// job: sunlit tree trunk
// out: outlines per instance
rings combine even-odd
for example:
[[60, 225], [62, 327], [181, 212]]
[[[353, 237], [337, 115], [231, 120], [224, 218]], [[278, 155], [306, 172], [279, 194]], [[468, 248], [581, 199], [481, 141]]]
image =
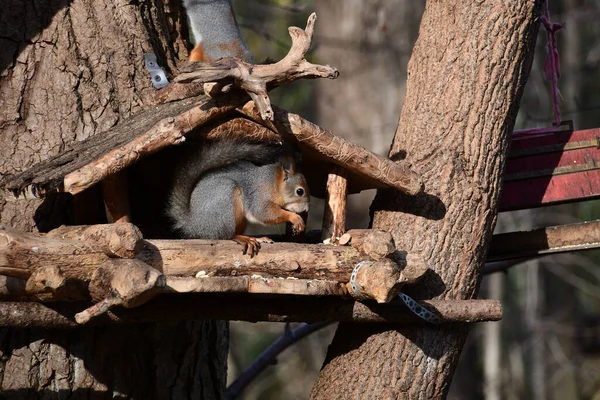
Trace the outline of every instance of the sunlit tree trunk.
[[[540, 2], [531, 0], [495, 1], [477, 3], [458, 1], [427, 1], [418, 38], [409, 64], [406, 96], [390, 155], [394, 159], [405, 158], [411, 167], [423, 176], [426, 190], [423, 195], [412, 197], [389, 191], [380, 191], [374, 203], [374, 227], [391, 231], [399, 249], [423, 254], [433, 271], [409, 294], [417, 298], [466, 299], [476, 295], [489, 240], [494, 226], [506, 150], [525, 82], [530, 71], [538, 25]], [[422, 327], [374, 326], [341, 324], [311, 395], [314, 399], [350, 399], [443, 398], [447, 392], [468, 328], [463, 325]]]

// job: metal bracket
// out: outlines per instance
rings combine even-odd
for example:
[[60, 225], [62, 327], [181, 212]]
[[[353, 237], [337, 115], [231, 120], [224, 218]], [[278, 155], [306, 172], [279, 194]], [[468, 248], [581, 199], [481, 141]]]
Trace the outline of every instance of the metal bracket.
[[399, 293], [399, 296], [405, 304], [411, 311], [422, 319], [432, 324], [440, 324], [444, 321], [432, 312], [428, 310], [419, 304], [413, 299], [409, 296], [403, 293]]
[[156, 55], [153, 53], [145, 53], [144, 56], [145, 67], [150, 72], [151, 78], [152, 83], [155, 88], [159, 89], [169, 84], [169, 82], [164, 71], [158, 64]]

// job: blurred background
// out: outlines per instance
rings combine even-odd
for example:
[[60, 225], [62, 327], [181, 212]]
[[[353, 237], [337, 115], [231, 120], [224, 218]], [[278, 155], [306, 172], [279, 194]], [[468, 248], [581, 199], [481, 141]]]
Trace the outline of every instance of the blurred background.
[[[600, 399], [600, 251], [550, 256], [514, 266], [504, 273], [495, 273], [484, 278], [479, 297], [502, 299], [505, 317], [501, 322], [480, 324], [472, 328], [452, 384], [449, 399]], [[407, 65], [418, 31], [425, 1], [403, 0], [340, 0], [302, 1], [252, 0], [233, 3], [244, 36], [257, 62], [276, 61], [286, 54], [291, 42], [286, 28], [292, 25], [303, 27], [310, 12], [317, 12], [316, 33], [308, 60], [334, 66], [341, 72], [337, 80], [300, 81], [272, 91], [272, 102], [296, 113], [381, 155], [387, 155], [398, 121], [405, 89]], [[600, 127], [600, 1], [568, 0], [549, 0], [552, 21], [567, 24], [557, 35], [562, 74], [560, 82], [562, 120], [573, 120], [575, 130]], [[332, 325], [306, 338], [279, 356], [277, 365], [268, 368], [243, 392], [242, 399], [307, 399], [335, 329]], [[496, 233], [600, 219], [600, 201], [586, 202], [499, 214]], [[546, 39], [544, 30], [540, 29], [533, 68], [525, 91], [515, 129], [551, 126], [553, 119], [550, 86], [543, 73]], [[233, 381], [246, 366], [284, 331], [283, 324], [233, 322], [231, 326], [229, 381]], [[369, 206], [375, 193], [366, 192], [349, 197], [347, 228], [367, 227]], [[320, 229], [322, 203], [312, 201], [309, 229]]]

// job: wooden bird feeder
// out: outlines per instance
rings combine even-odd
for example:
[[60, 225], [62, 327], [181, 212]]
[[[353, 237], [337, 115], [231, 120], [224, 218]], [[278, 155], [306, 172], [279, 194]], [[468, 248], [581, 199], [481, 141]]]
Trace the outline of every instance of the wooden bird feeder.
[[[74, 144], [60, 154], [0, 182], [1, 188], [13, 195], [44, 197], [52, 193], [65, 192], [75, 196], [75, 207], [95, 188], [100, 187], [109, 221], [120, 222], [113, 224], [57, 227], [62, 223], [49, 224], [46, 235], [29, 234], [0, 226], [0, 298], [11, 302], [0, 303], [0, 325], [23, 326], [68, 327], [87, 322], [102, 314], [105, 322], [136, 321], [136, 316], [111, 311], [116, 305], [141, 310], [137, 320], [158, 320], [174, 316], [200, 318], [287, 321], [317, 321], [414, 322], [418, 319], [395, 301], [403, 285], [416, 283], [429, 267], [419, 255], [398, 253], [390, 233], [363, 229], [345, 232], [346, 195], [372, 188], [392, 188], [414, 196], [424, 190], [420, 177], [403, 164], [375, 154], [291, 113], [271, 105], [266, 92], [271, 88], [300, 78], [337, 77], [337, 70], [329, 66], [311, 64], [303, 58], [309, 48], [316, 16], [309, 17], [306, 29], [290, 28], [292, 46], [287, 56], [278, 63], [267, 65], [249, 65], [233, 58], [209, 63], [188, 63], [174, 82], [155, 93], [152, 108], [135, 115], [103, 133]], [[279, 142], [283, 140], [297, 144], [303, 154], [303, 170], [310, 185], [311, 195], [327, 199], [321, 239], [350, 245], [280, 243], [263, 247], [255, 258], [242, 255], [239, 246], [231, 241], [144, 239], [140, 230], [127, 221], [137, 222], [129, 201], [138, 192], [127, 189], [136, 182], [126, 179], [126, 172], [141, 160], [183, 142], [192, 135], [197, 139], [218, 139], [232, 136], [252, 140]], [[495, 300], [423, 303], [446, 322], [496, 320], [501, 318], [501, 305]], [[196, 311], [176, 312], [165, 306], [181, 293], [196, 294], [212, 313], [200, 314]], [[35, 302], [91, 301], [95, 302], [73, 312], [75, 306], [66, 306], [70, 311], [58, 313]], [[381, 306], [365, 305], [352, 301], [352, 297], [375, 300]], [[355, 271], [354, 282], [360, 293], [350, 288], [350, 278], [358, 263], [364, 267]], [[53, 201], [52, 210], [68, 208], [72, 204]], [[154, 191], [143, 200], [147, 203], [161, 191]], [[228, 305], [233, 297], [236, 307]]]

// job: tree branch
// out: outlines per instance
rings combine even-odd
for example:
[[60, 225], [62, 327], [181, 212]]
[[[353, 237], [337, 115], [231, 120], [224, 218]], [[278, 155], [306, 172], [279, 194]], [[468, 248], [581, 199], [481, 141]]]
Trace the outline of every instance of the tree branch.
[[[305, 297], [300, 299], [292, 297], [278, 296], [196, 294], [189, 294], [185, 296], [161, 295], [138, 307], [129, 309], [117, 307], [88, 322], [92, 325], [100, 325], [114, 323], [129, 323], [164, 322], [186, 320], [230, 320], [284, 322], [331, 322], [338, 321], [374, 323], [428, 324], [415, 315], [398, 300], [388, 304], [363, 303], [350, 301], [335, 297]], [[90, 303], [65, 303], [45, 304], [34, 302], [0, 302], [0, 327], [74, 328], [80, 326], [75, 320], [75, 314], [90, 306]], [[498, 300], [431, 300], [419, 302], [448, 323], [493, 321], [501, 319], [503, 310]]]
[[248, 385], [251, 381], [270, 365], [274, 363], [278, 355], [286, 349], [307, 336], [325, 327], [328, 323], [318, 322], [320, 323], [305, 324], [292, 330], [287, 326], [283, 334], [276, 340], [251, 363], [226, 390], [226, 399], [231, 400], [236, 399]]

